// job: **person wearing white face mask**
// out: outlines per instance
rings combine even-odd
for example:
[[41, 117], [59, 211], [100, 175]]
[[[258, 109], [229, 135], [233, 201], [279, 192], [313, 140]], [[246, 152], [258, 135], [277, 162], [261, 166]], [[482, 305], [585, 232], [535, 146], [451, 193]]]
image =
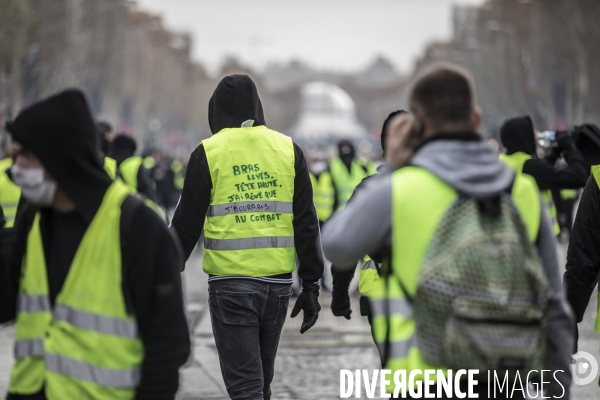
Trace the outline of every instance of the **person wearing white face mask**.
[[[50, 206], [53, 202], [57, 187], [56, 181], [49, 179], [42, 166], [29, 168], [15, 164], [11, 169], [11, 173], [14, 183], [21, 187], [22, 194], [29, 203], [41, 206]], [[20, 157], [21, 161], [24, 157]]]
[[178, 370], [188, 357], [190, 346], [179, 274], [182, 268], [179, 243], [156, 213], [135, 197], [122, 181], [111, 179], [105, 170], [98, 150], [96, 129], [83, 92], [68, 90], [31, 106], [6, 125], [17, 150], [10, 176], [21, 189], [26, 203], [17, 220], [15, 245], [8, 266], [0, 265], [0, 323], [16, 320], [14, 360], [7, 400], [114, 399], [174, 398], [179, 382]]

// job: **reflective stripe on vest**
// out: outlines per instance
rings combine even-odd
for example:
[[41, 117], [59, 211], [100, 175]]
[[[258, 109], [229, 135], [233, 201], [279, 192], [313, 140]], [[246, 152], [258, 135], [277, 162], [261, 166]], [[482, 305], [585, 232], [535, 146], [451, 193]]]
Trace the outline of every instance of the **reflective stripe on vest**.
[[206, 273], [218, 276], [269, 276], [292, 272], [295, 268], [296, 256], [294, 245], [293, 210], [295, 163], [294, 147], [290, 138], [263, 126], [224, 129], [202, 142], [207, 159], [213, 188], [205, 225], [205, 249], [203, 257], [203, 268]]
[[407, 318], [411, 318], [413, 313], [413, 309], [411, 303], [405, 299], [401, 298], [391, 298], [387, 299], [374, 299], [370, 301], [372, 316], [383, 316], [388, 315], [386, 312], [386, 307], [390, 314], [399, 314]]
[[238, 250], [263, 249], [274, 248], [285, 248], [294, 247], [294, 236], [288, 237], [261, 237], [253, 238], [231, 239], [217, 239], [205, 238], [204, 245], [205, 243], [205, 249], [221, 251]]
[[293, 202], [282, 202], [266, 201], [264, 202], [237, 202], [226, 204], [210, 205], [207, 216], [213, 217], [216, 216], [223, 216], [237, 214], [258, 212], [275, 213], [282, 213], [293, 214]]
[[354, 190], [360, 183], [363, 179], [369, 175], [362, 163], [357, 159], [353, 160], [349, 171], [347, 167], [339, 157], [337, 157], [332, 160], [330, 167], [331, 175], [337, 191], [338, 199], [338, 210], [344, 208], [347, 202], [352, 195]]
[[111, 369], [96, 366], [67, 357], [55, 354], [46, 354], [45, 359], [46, 370], [70, 377], [75, 378], [94, 383], [100, 386], [105, 386], [117, 388], [132, 388], [138, 385], [140, 378], [140, 373], [139, 368], [127, 369]]
[[[423, 258], [440, 221], [457, 196], [455, 191], [428, 171], [415, 167], [406, 167], [392, 173], [392, 246], [393, 250], [392, 277], [381, 280], [370, 299], [373, 313], [373, 322], [374, 338], [380, 351], [388, 350], [388, 361], [384, 368], [392, 370], [392, 375], [397, 370], [406, 370], [407, 375], [418, 369], [444, 369], [444, 366], [430, 365], [422, 358], [416, 338], [416, 328], [411, 305], [406, 298], [398, 283], [400, 279], [405, 290], [411, 296], [415, 295]], [[530, 240], [535, 241], [539, 228], [540, 205], [538, 189], [531, 177], [517, 174], [513, 187], [512, 198], [527, 227]], [[388, 387], [388, 391], [395, 389], [393, 383]], [[421, 380], [423, 375], [417, 375], [416, 380]], [[386, 340], [389, 336], [389, 343], [386, 347]]]
[[18, 312], [27, 312], [31, 313], [47, 311], [50, 312], [51, 308], [49, 299], [47, 294], [41, 295], [28, 295], [20, 294], [18, 297], [18, 301], [17, 308]]
[[40, 338], [41, 339], [23, 339], [15, 341], [14, 350], [14, 359], [22, 359], [28, 357], [42, 357], [44, 354], [44, 340]]
[[9, 393], [27, 394], [36, 393], [45, 385], [45, 392], [48, 400], [88, 396], [92, 398], [133, 399], [139, 378], [139, 368], [143, 359], [143, 345], [138, 336], [137, 322], [127, 312], [121, 286], [122, 277], [121, 254], [119, 235], [121, 215], [121, 204], [131, 191], [124, 183], [117, 179], [108, 189], [101, 205], [89, 226], [77, 250], [61, 291], [57, 295], [54, 310], [50, 310], [45, 261], [39, 224], [40, 214], [36, 216], [28, 237], [27, 250], [23, 259], [22, 276], [18, 304], [16, 341], [14, 350], [16, 361], [11, 378]]
[[21, 189], [11, 180], [6, 172], [7, 169], [11, 167], [13, 163], [12, 159], [8, 158], [0, 161], [0, 204], [4, 217], [5, 223], [4, 228], [13, 228], [15, 220], [18, 206], [21, 195]]
[[130, 338], [136, 338], [138, 334], [137, 324], [133, 321], [124, 320], [77, 310], [71, 307], [61, 304], [57, 304], [54, 309], [53, 314], [54, 319], [66, 322], [73, 326], [91, 331]]

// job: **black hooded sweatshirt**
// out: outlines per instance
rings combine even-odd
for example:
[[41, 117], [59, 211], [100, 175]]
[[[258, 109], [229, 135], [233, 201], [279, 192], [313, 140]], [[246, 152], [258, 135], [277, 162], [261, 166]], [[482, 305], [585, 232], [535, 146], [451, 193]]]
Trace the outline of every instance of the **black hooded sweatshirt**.
[[530, 155], [533, 157], [525, 162], [522, 172], [530, 175], [534, 177], [540, 190], [553, 189], [557, 190], [566, 189], [576, 189], [585, 186], [588, 175], [584, 161], [579, 151], [574, 147], [562, 150], [562, 153], [569, 167], [562, 170], [557, 170], [551, 160], [539, 159], [536, 153], [536, 147], [533, 124], [530, 116], [523, 116], [507, 120], [501, 128], [501, 141], [508, 155], [518, 152], [522, 152]]
[[[109, 156], [117, 161], [117, 166], [120, 167], [121, 163], [127, 159], [134, 156], [137, 146], [135, 139], [125, 135], [118, 135], [110, 145], [108, 153]], [[149, 199], [155, 200], [155, 193], [148, 169], [142, 164], [139, 168], [137, 174], [137, 192]]]
[[[293, 223], [296, 252], [300, 263], [298, 272], [301, 279], [308, 282], [317, 282], [323, 275], [323, 263], [320, 255], [319, 226], [313, 202], [313, 194], [306, 161], [301, 148], [294, 143], [295, 161], [295, 172], [293, 206]], [[181, 241], [186, 259], [189, 257], [200, 237], [210, 202], [212, 187], [212, 182], [204, 148], [202, 143], [192, 152], [188, 165], [183, 190], [172, 220], [172, 226], [176, 231]], [[209, 123], [212, 134], [216, 134], [224, 128], [239, 128], [246, 120], [254, 120], [253, 126], [266, 125], [261, 102], [253, 81], [247, 75], [230, 75], [221, 80], [209, 102]], [[289, 281], [291, 274], [283, 274], [269, 278]]]
[[[76, 251], [86, 230], [101, 204], [105, 193], [112, 181], [104, 170], [98, 149], [96, 131], [84, 94], [76, 90], [68, 90], [34, 105], [21, 113], [13, 123], [7, 125], [15, 140], [34, 153], [47, 171], [77, 207], [73, 212], [61, 213], [50, 208], [27, 205], [16, 225], [16, 242], [9, 266], [0, 272], [0, 323], [15, 319], [16, 302], [22, 262], [26, 247], [28, 234], [37, 210], [41, 214], [40, 225], [47, 268], [50, 297], [53, 306], [66, 278]], [[145, 355], [141, 369], [141, 380], [136, 392], [136, 399], [173, 399], [178, 388], [179, 378], [178, 369], [187, 360], [190, 350], [190, 341], [184, 311], [180, 274], [183, 261], [179, 244], [162, 220], [139, 200], [129, 195], [121, 207], [121, 239], [123, 263], [122, 289], [128, 310], [136, 316]], [[33, 396], [9, 395], [8, 399], [45, 399], [43, 392]]]

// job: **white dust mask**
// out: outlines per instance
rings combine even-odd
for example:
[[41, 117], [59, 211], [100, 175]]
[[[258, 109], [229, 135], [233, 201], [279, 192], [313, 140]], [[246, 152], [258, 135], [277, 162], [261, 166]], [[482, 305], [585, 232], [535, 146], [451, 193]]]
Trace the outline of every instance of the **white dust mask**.
[[52, 204], [57, 187], [57, 183], [52, 180], [44, 180], [44, 168], [26, 169], [21, 168], [14, 164], [11, 169], [12, 178], [16, 185], [20, 186], [23, 195], [27, 201], [33, 204], [41, 206], [48, 206]]
[[313, 174], [317, 175], [323, 172], [327, 169], [327, 164], [323, 161], [318, 161], [314, 163], [313, 163], [310, 169]]

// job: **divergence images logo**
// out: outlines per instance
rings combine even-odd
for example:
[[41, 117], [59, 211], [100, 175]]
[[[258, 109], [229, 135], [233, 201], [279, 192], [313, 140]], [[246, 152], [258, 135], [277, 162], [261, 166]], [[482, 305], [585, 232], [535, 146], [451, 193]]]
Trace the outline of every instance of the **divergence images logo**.
[[594, 381], [598, 375], [599, 370], [599, 366], [597, 361], [592, 354], [582, 351], [580, 351], [572, 356], [571, 370], [572, 372], [573, 382], [577, 385], [587, 385]]

